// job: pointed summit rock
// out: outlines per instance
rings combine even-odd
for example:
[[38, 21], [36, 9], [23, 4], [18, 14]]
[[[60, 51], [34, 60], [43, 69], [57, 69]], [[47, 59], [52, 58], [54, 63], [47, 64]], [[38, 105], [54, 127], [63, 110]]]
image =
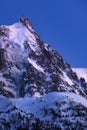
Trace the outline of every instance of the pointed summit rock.
[[27, 27], [33, 29], [32, 23], [31, 23], [29, 19], [23, 16], [20, 18], [20, 22], [21, 22]]

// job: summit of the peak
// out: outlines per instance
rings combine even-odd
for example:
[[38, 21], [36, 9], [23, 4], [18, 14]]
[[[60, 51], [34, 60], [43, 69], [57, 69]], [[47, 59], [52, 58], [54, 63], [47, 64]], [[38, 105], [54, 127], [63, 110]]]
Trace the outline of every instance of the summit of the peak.
[[32, 23], [31, 23], [29, 19], [23, 16], [20, 18], [20, 22], [21, 22], [27, 27], [33, 29]]

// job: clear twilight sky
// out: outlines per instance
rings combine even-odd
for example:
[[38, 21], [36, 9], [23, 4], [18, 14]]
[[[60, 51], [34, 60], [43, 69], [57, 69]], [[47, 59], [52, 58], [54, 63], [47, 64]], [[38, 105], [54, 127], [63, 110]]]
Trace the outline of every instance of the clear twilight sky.
[[62, 55], [66, 62], [67, 61], [73, 67], [82, 67], [87, 68], [87, 23], [87, 0], [1, 0], [0, 3], [0, 25], [5, 24], [5, 25], [9, 25], [19, 21], [20, 17], [23, 16], [29, 18], [32, 23], [34, 28], [44, 42], [48, 43]]

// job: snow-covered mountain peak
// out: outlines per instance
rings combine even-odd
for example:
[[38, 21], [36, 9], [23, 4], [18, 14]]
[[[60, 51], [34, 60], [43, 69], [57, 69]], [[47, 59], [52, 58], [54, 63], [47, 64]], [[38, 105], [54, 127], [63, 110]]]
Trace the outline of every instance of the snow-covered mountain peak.
[[10, 26], [6, 26], [7, 29], [9, 29], [9, 40], [14, 42], [20, 45], [23, 50], [24, 48], [24, 42], [28, 42], [29, 45], [32, 50], [35, 51], [37, 48], [37, 44], [35, 36], [35, 34], [33, 33], [25, 26], [20, 22], [15, 24], [14, 24]]
[[[87, 103], [87, 84], [85, 81], [86, 76], [81, 76], [71, 68], [69, 64], [65, 62], [63, 58], [56, 50], [52, 49], [50, 45], [44, 43], [33, 29], [32, 25], [28, 19], [22, 17], [19, 22], [9, 26], [4, 26], [6, 25], [0, 27], [0, 101], [0, 130], [25, 130], [23, 129], [30, 130], [46, 130], [44, 129], [55, 130], [76, 129], [78, 130], [82, 128], [87, 128], [87, 121], [86, 123], [87, 117]], [[82, 71], [81, 74], [82, 75]]]
[[29, 29], [32, 31], [34, 31], [33, 28], [32, 24], [29, 19], [25, 18], [26, 17], [21, 17], [20, 20], [20, 22], [24, 25]]
[[[6, 78], [2, 76], [5, 75], [1, 73], [1, 79], [4, 79], [6, 82], [4, 86], [4, 91], [9, 90], [9, 86], [12, 86], [10, 87], [12, 91], [8, 91], [11, 92], [15, 97], [15, 95], [19, 97], [20, 96], [33, 95], [33, 96], [37, 93], [41, 94], [42, 95], [51, 91], [72, 91], [74, 92], [85, 96], [85, 93], [81, 87], [80, 83], [80, 79], [78, 79], [78, 76], [74, 73], [70, 67], [70, 65], [66, 63], [65, 62], [60, 54], [59, 54], [53, 49], [48, 45], [43, 42], [38, 35], [33, 29], [32, 25], [28, 19], [24, 17], [21, 17], [20, 22], [14, 24], [9, 26], [1, 26], [0, 29], [0, 45], [1, 51], [0, 49], [1, 61], [1, 69], [5, 69], [5, 71]], [[6, 75], [11, 75], [9, 79], [9, 76]], [[8, 81], [10, 82], [8, 85]]]
[[0, 28], [0, 38], [4, 39], [4, 41], [8, 41], [13, 42], [17, 44], [21, 47], [21, 48], [23, 51], [26, 45], [24, 44], [27, 42], [29, 47], [30, 47], [33, 52], [34, 50], [34, 52], [38, 50], [39, 48], [37, 44], [37, 39], [39, 39], [39, 37], [35, 32], [30, 21], [26, 18], [25, 17], [21, 17], [20, 20], [21, 21], [12, 25], [6, 26], [7, 25], [2, 25]]

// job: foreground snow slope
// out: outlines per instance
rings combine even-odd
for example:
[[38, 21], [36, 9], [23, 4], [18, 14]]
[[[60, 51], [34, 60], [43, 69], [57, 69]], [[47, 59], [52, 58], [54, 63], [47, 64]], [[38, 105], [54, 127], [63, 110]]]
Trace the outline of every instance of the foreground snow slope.
[[[81, 96], [78, 95], [71, 92], [52, 92], [42, 97], [37, 98], [33, 97], [29, 98], [10, 98], [0, 97], [1, 100], [0, 105], [0, 113], [1, 113], [0, 118], [0, 130], [9, 130], [7, 129], [14, 130], [18, 130], [22, 128], [24, 128], [27, 130], [44, 130], [48, 128], [50, 129], [48, 130], [58, 130], [73, 129], [80, 130], [78, 129], [84, 130], [82, 129], [86, 130], [87, 126], [87, 121], [86, 123], [87, 115], [87, 100]], [[3, 106], [2, 104], [3, 101]], [[2, 123], [3, 121], [3, 125]]]
[[[12, 103], [13, 104], [19, 109], [23, 110], [24, 111], [29, 114], [30, 113], [34, 114], [36, 118], [37, 117], [41, 119], [45, 119], [43, 112], [44, 109], [54, 108], [52, 109], [56, 110], [57, 108], [56, 103], [60, 103], [64, 102], [66, 103], [62, 105], [64, 106], [60, 106], [63, 107], [60, 109], [64, 109], [70, 106], [68, 106], [69, 104], [69, 102], [74, 102], [83, 106], [87, 108], [87, 99], [86, 99], [83, 97], [71, 92], [51, 92], [44, 96], [39, 98], [32, 97], [30, 98], [25, 98], [11, 99]], [[50, 120], [50, 118], [48, 117], [49, 122]], [[47, 116], [49, 115], [45, 115]]]

